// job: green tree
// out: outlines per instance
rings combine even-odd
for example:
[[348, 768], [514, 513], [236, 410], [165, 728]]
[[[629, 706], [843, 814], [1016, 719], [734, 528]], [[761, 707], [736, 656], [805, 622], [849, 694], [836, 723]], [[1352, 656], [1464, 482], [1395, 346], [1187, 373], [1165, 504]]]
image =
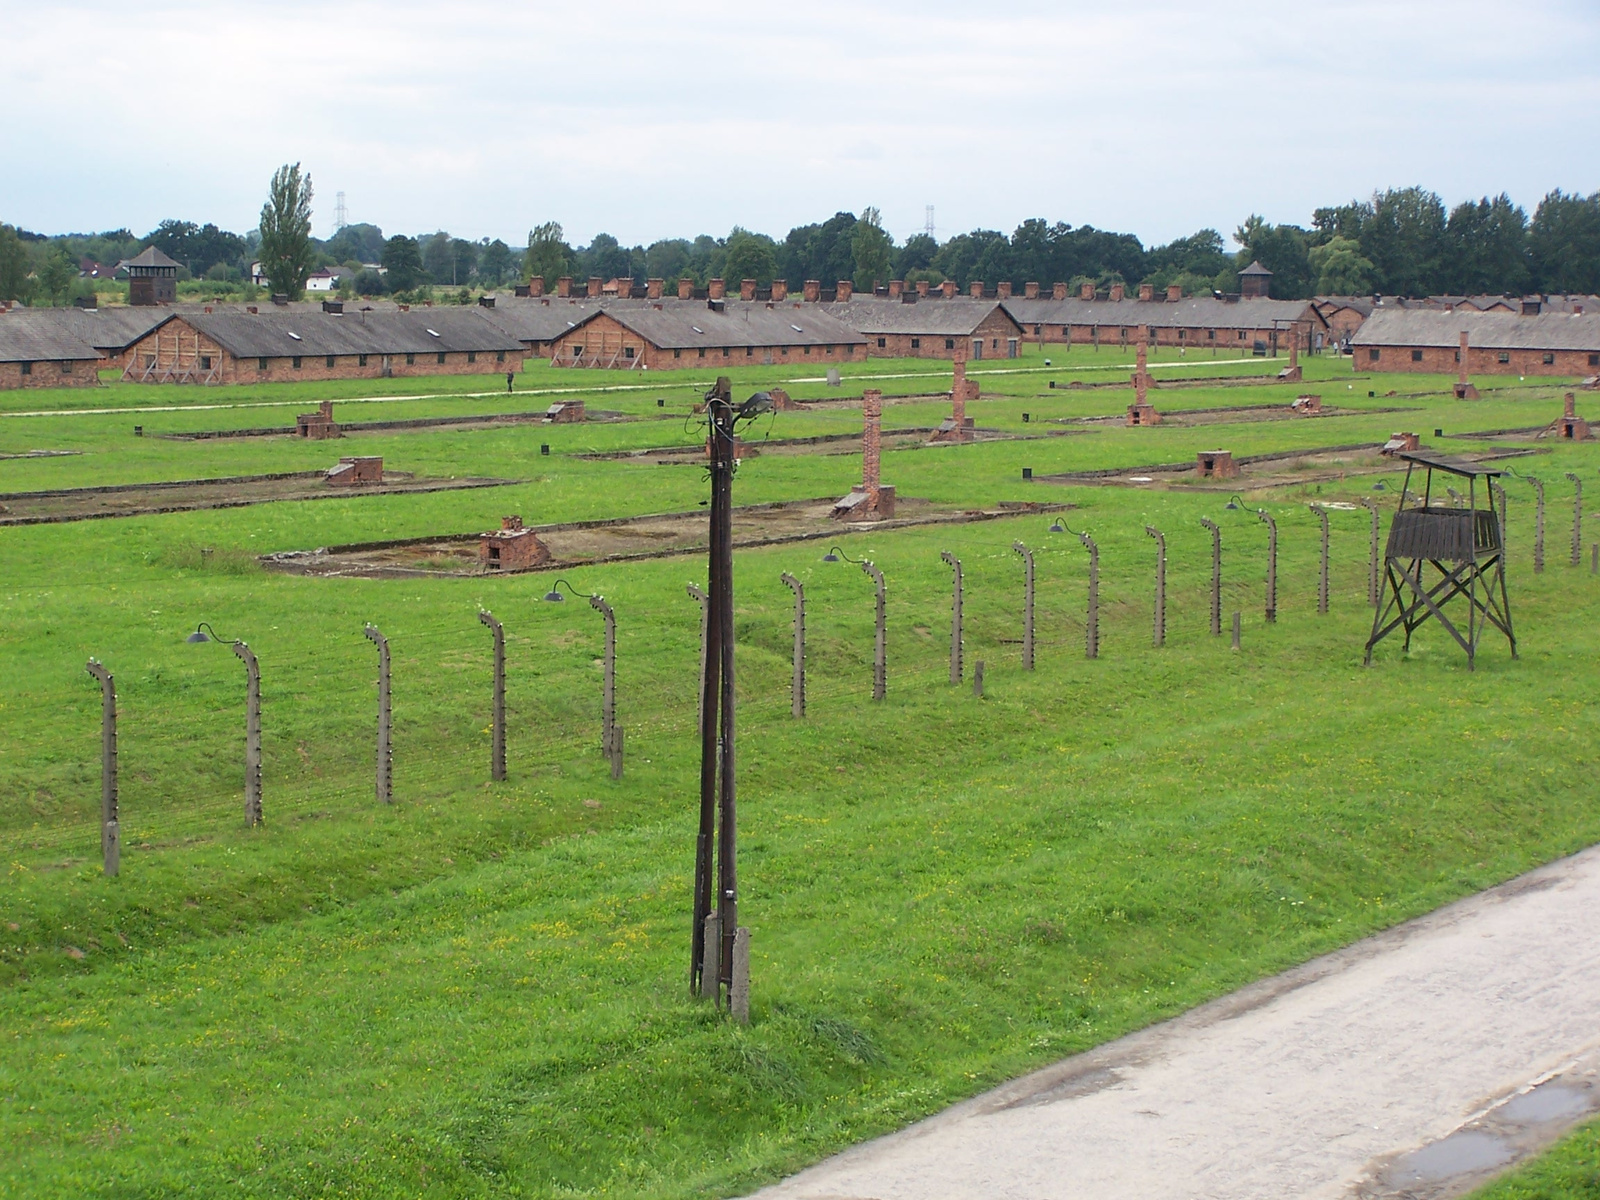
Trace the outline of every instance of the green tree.
[[423, 277], [424, 271], [420, 250], [416, 241], [404, 235], [396, 235], [385, 241], [381, 262], [386, 272], [385, 281], [390, 289], [397, 292], [413, 290]]
[[1271, 291], [1275, 299], [1308, 298], [1313, 292], [1314, 279], [1308, 256], [1310, 239], [1308, 231], [1292, 225], [1272, 225], [1254, 213], [1234, 234], [1234, 239], [1241, 247], [1236, 264], [1242, 268], [1255, 259], [1272, 272]]
[[31, 293], [32, 288], [30, 256], [15, 227], [0, 223], [0, 299], [7, 300], [26, 301]]
[[498, 286], [503, 282], [510, 268], [511, 260], [511, 252], [509, 247], [504, 241], [497, 238], [492, 241], [487, 241], [481, 246], [478, 259], [478, 270], [480, 278], [490, 285]]
[[1586, 197], [1579, 194], [1564, 194], [1558, 189], [1544, 197], [1536, 211], [1529, 231], [1529, 246], [1537, 289], [1549, 292], [1600, 292], [1600, 192]]
[[77, 264], [64, 246], [57, 245], [46, 253], [36, 272], [39, 288], [52, 304], [60, 303], [68, 299], [77, 276]]
[[1446, 216], [1442, 200], [1434, 193], [1420, 187], [1387, 190], [1373, 197], [1371, 216], [1362, 222], [1359, 239], [1362, 254], [1374, 264], [1377, 286], [1387, 292], [1419, 298], [1441, 290], [1445, 244]]
[[1524, 292], [1530, 283], [1528, 228], [1526, 213], [1504, 193], [1495, 198], [1463, 203], [1452, 210], [1446, 228], [1442, 282], [1447, 290], [1464, 294]]
[[771, 238], [753, 233], [736, 226], [726, 241], [723, 267], [729, 287], [736, 287], [743, 279], [755, 279], [760, 286], [769, 286], [776, 273], [776, 245]]
[[307, 278], [313, 269], [314, 251], [310, 235], [313, 189], [310, 174], [300, 172], [300, 163], [282, 165], [274, 174], [269, 189], [269, 197], [261, 212], [259, 252], [262, 268], [272, 292], [298, 299], [303, 295]]
[[894, 270], [899, 278], [906, 279], [914, 272], [922, 272], [925, 276], [929, 273], [938, 250], [938, 243], [932, 236], [924, 232], [910, 236], [896, 254]]
[[887, 282], [891, 272], [894, 246], [892, 237], [882, 228], [879, 209], [868, 205], [857, 222], [851, 240], [851, 250], [854, 266], [853, 278], [858, 287], [868, 289]]
[[452, 249], [452, 238], [446, 231], [440, 230], [430, 237], [419, 239], [419, 248], [426, 273], [433, 283], [447, 285], [455, 283], [455, 265]]
[[561, 276], [570, 274], [572, 268], [573, 250], [564, 240], [562, 226], [556, 222], [547, 222], [530, 230], [523, 264], [525, 273], [530, 280], [535, 277], [542, 278], [547, 288], [553, 288]]
[[1359, 244], [1354, 238], [1336, 235], [1321, 245], [1310, 248], [1308, 255], [1309, 264], [1315, 275], [1315, 293], [1321, 295], [1338, 295], [1347, 296], [1364, 294], [1371, 289], [1373, 277], [1373, 264], [1361, 255]]

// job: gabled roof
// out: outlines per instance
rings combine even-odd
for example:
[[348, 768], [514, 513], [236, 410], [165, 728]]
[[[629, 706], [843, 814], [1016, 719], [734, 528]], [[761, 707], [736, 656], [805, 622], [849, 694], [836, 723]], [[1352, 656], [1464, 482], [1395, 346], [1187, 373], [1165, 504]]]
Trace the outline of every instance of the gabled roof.
[[169, 317], [170, 309], [141, 306], [129, 306], [90, 310], [74, 308], [40, 308], [14, 311], [5, 318], [31, 322], [40, 328], [59, 330], [105, 352], [121, 352]]
[[824, 310], [830, 305], [726, 301], [721, 312], [712, 309], [703, 301], [661, 301], [642, 303], [604, 302], [574, 324], [577, 329], [604, 313], [656, 347], [664, 349], [864, 344], [866, 338]]
[[1015, 319], [999, 300], [962, 297], [935, 300], [927, 298], [910, 304], [902, 300], [873, 297], [854, 298], [850, 300], [808, 305], [809, 309], [821, 308], [864, 335], [901, 334], [933, 336], [969, 336], [986, 319], [998, 309], [1015, 325]]
[[480, 315], [480, 309], [465, 307], [404, 312], [352, 312], [334, 315], [318, 311], [291, 313], [264, 311], [257, 314], [230, 312], [168, 314], [163, 324], [180, 319], [228, 352], [240, 358], [447, 352], [518, 352], [524, 349], [520, 342]]
[[1497, 350], [1521, 349], [1543, 351], [1570, 350], [1586, 352], [1600, 352], [1600, 314], [1546, 313], [1524, 316], [1516, 313], [1480, 312], [1469, 309], [1446, 312], [1438, 310], [1378, 308], [1369, 316], [1352, 339], [1353, 347], [1417, 347], [1458, 348], [1461, 331], [1467, 331], [1471, 348]]
[[1013, 297], [999, 303], [1022, 325], [1051, 324], [1075, 326], [1180, 328], [1246, 330], [1284, 328], [1296, 321], [1327, 324], [1312, 302], [1304, 300], [1276, 300], [1264, 297], [1222, 300], [1212, 296], [1195, 296], [1172, 302], [1163, 299], [1121, 301], [1041, 298], [1031, 299]]
[[[502, 295], [496, 297], [495, 308], [480, 310], [485, 318], [507, 333], [525, 343], [540, 343], [552, 341], [601, 308], [601, 301], [574, 301], [563, 298], [530, 298], [509, 298]], [[607, 307], [615, 307], [619, 301], [612, 299], [605, 302]]]
[[62, 324], [33, 321], [16, 313], [0, 314], [0, 362], [70, 361], [95, 360], [102, 357], [94, 347], [73, 334]]

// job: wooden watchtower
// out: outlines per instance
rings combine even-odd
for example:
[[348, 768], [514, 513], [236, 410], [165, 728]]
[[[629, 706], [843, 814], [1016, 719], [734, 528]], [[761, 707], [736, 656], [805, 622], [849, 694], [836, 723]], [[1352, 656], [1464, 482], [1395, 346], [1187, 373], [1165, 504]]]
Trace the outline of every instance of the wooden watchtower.
[[[1506, 588], [1501, 523], [1491, 480], [1505, 472], [1452, 456], [1421, 450], [1399, 450], [1395, 456], [1408, 462], [1406, 481], [1389, 533], [1385, 557], [1385, 600], [1375, 617], [1364, 660], [1370, 664], [1374, 646], [1390, 633], [1403, 628], [1408, 649], [1413, 631], [1430, 619], [1437, 619], [1467, 654], [1469, 670], [1473, 667], [1478, 644], [1490, 625], [1508, 637], [1513, 659], [1518, 656]], [[1467, 480], [1466, 508], [1431, 504], [1432, 475], [1436, 470]], [[1465, 634], [1445, 609], [1457, 596], [1466, 598]], [[1421, 467], [1426, 473], [1419, 504], [1407, 505], [1413, 473]], [[1477, 485], [1484, 482], [1486, 508], [1477, 508]]]

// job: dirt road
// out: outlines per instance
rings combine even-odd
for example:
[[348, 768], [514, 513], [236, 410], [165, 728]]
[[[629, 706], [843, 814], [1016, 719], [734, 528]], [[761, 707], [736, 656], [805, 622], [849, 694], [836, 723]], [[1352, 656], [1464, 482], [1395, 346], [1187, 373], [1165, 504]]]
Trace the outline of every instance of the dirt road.
[[1600, 847], [1596, 847], [1149, 1029], [1035, 1073], [890, 1136], [859, 1146], [757, 1195], [766, 1200], [1015, 1200], [1406, 1197], [1412, 1200], [1461, 1195], [1600, 1108]]

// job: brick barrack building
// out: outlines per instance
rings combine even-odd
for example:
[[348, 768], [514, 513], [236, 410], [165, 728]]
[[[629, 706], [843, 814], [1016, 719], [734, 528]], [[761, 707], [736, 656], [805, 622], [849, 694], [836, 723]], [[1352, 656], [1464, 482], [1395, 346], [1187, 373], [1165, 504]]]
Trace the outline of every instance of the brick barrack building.
[[1600, 315], [1580, 312], [1505, 313], [1472, 311], [1389, 310], [1376, 309], [1352, 339], [1352, 367], [1358, 371], [1415, 372], [1456, 375], [1462, 368], [1460, 350], [1463, 333], [1468, 345], [1465, 372], [1470, 375], [1513, 374], [1587, 377], [1600, 373]]

